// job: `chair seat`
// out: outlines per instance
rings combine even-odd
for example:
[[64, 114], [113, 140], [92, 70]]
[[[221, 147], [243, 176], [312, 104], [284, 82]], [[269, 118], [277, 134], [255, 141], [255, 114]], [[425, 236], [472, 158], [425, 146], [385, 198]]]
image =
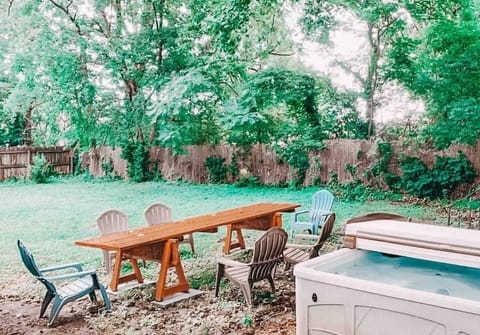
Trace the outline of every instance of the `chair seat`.
[[321, 248], [329, 237], [333, 229], [335, 218], [335, 214], [331, 212], [327, 217], [325, 222], [320, 231], [320, 235], [315, 235], [299, 234], [295, 236], [295, 243], [291, 244], [287, 244], [283, 254], [287, 269], [291, 266], [318, 256]]
[[243, 282], [248, 281], [249, 274], [250, 272], [250, 268], [248, 267], [227, 267], [225, 270], [225, 276], [234, 282], [238, 282], [242, 281]]
[[308, 251], [303, 250], [295, 248], [286, 248], [284, 252], [284, 257], [289, 263], [294, 264], [302, 262], [307, 260], [310, 259], [310, 252]]
[[59, 296], [63, 297], [76, 295], [84, 291], [89, 290], [90, 290], [93, 284], [94, 284], [91, 276], [86, 276], [59, 288], [57, 288], [57, 292]]
[[296, 229], [300, 229], [299, 228], [306, 230], [308, 229], [311, 230], [312, 228], [312, 223], [309, 221], [296, 221], [293, 223]]

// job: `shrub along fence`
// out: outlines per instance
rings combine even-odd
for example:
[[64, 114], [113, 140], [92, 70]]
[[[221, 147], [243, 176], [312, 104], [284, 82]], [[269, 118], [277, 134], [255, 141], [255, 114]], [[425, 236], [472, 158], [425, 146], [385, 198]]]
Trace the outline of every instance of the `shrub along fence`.
[[[228, 145], [211, 146], [207, 145], [188, 146], [184, 155], [175, 155], [170, 149], [159, 147], [151, 147], [150, 152], [151, 171], [157, 171], [165, 180], [176, 180], [180, 179], [197, 183], [204, 183], [209, 181], [212, 171], [225, 175], [228, 182], [244, 179], [254, 179], [260, 183], [270, 185], [287, 183], [296, 178], [296, 171], [282, 160], [273, 150], [264, 144], [258, 144], [248, 148], [241, 148]], [[361, 140], [338, 139], [326, 141], [326, 150], [311, 153], [309, 157], [310, 164], [305, 177], [304, 185], [324, 184], [335, 180], [341, 183], [358, 180], [368, 184], [376, 183], [378, 188], [384, 182], [379, 174], [388, 173], [401, 174], [399, 157], [406, 156], [419, 157], [427, 167], [432, 167], [437, 156], [446, 156], [457, 157], [459, 151], [463, 151], [475, 170], [480, 172], [480, 143], [472, 147], [460, 145], [453, 145], [444, 151], [435, 151], [418, 148], [406, 148], [395, 144], [391, 145], [391, 152], [386, 152], [382, 147], [380, 142]], [[92, 175], [97, 177], [105, 175], [105, 171], [111, 171], [121, 177], [126, 177], [127, 163], [121, 156], [121, 148], [97, 147], [82, 156], [81, 166], [88, 169]], [[223, 166], [211, 166], [207, 167], [205, 163], [209, 157], [217, 157], [217, 160], [210, 160], [209, 164], [215, 164]]]
[[35, 147], [9, 147], [7, 148], [0, 148], [0, 181], [6, 180], [12, 178], [25, 178], [29, 176], [29, 168], [32, 164], [34, 156], [42, 154], [50, 165], [60, 174], [68, 174], [73, 173], [73, 157], [71, 148], [57, 147], [49, 147], [45, 148]]

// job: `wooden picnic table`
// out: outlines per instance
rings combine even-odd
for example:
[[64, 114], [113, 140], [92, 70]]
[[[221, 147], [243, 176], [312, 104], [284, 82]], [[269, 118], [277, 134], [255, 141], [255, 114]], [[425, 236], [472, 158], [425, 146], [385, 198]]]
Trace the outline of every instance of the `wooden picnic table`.
[[[135, 280], [142, 284], [143, 277], [138, 266], [138, 259], [160, 262], [159, 274], [155, 296], [155, 300], [161, 301], [166, 296], [179, 292], [188, 292], [189, 286], [185, 276], [178, 249], [178, 239], [187, 234], [198, 232], [216, 232], [219, 226], [227, 226], [227, 232], [223, 252], [227, 253], [236, 248], [245, 248], [245, 244], [241, 229], [268, 230], [270, 227], [282, 227], [281, 212], [291, 212], [301, 205], [285, 203], [258, 203], [255, 204], [221, 211], [152, 226], [136, 228], [125, 232], [121, 232], [109, 235], [101, 236], [75, 242], [76, 245], [116, 251], [116, 258], [109, 289], [116, 291], [120, 283]], [[173, 268], [177, 276], [177, 282], [167, 287], [166, 282], [169, 267]], [[121, 275], [121, 263], [127, 259], [132, 265], [133, 273]], [[237, 236], [237, 242], [232, 241], [233, 231]]]

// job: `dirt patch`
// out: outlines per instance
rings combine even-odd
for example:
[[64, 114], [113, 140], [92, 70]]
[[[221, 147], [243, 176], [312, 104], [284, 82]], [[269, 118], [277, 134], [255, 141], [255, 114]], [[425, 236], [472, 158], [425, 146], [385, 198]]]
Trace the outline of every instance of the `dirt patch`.
[[23, 300], [13, 297], [0, 297], [0, 324], [1, 322], [0, 334], [6, 334], [10, 335], [17, 334], [83, 334], [87, 335], [94, 334], [98, 334], [95, 330], [91, 329], [88, 319], [91, 317], [88, 313], [88, 309], [84, 309], [86, 300], [79, 304], [72, 303], [68, 305], [62, 310], [62, 314], [54, 328], [46, 328], [47, 318], [38, 319], [40, 308], [40, 302], [31, 299]]
[[122, 295], [112, 297], [112, 312], [106, 312], [100, 307], [94, 305], [87, 299], [67, 304], [62, 310], [54, 326], [47, 329], [48, 318], [38, 318], [42, 296], [27, 297], [7, 296], [0, 296], [0, 335], [27, 334], [71, 334], [75, 335], [106, 334], [255, 334], [295, 334], [295, 301], [294, 278], [291, 270], [286, 270], [281, 267], [277, 272], [276, 286], [277, 290], [274, 298], [270, 293], [268, 282], [255, 284], [253, 292], [253, 307], [247, 307], [239, 290], [229, 284], [221, 289], [220, 295], [217, 299], [212, 288], [200, 288], [205, 292], [202, 296], [164, 308], [152, 304], [153, 286], [130, 290]]

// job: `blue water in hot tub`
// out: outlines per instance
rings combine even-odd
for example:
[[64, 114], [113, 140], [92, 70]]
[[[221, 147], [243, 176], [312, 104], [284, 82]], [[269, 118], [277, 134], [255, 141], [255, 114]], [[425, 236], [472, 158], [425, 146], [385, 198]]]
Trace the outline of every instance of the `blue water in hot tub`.
[[378, 252], [358, 250], [353, 257], [344, 257], [325, 264], [317, 265], [314, 269], [325, 272], [376, 282], [418, 290], [478, 301], [480, 301], [480, 269], [469, 267], [417, 259], [407, 257], [386, 255]]

